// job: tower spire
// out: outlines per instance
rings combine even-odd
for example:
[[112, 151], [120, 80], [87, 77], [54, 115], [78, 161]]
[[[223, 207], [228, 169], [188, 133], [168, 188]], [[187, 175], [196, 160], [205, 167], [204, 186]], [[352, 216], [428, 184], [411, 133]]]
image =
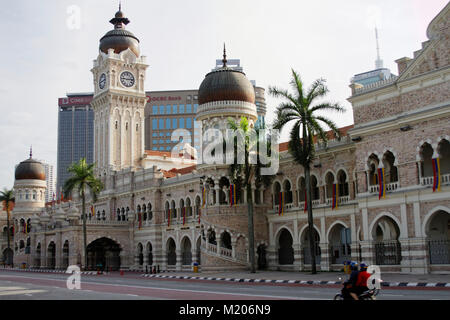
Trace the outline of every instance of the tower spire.
[[226, 65], [227, 61], [226, 56], [226, 47], [224, 42], [223, 61], [222, 59], [223, 64], [223, 68], [224, 67], [228, 66]]
[[375, 62], [375, 66], [377, 70], [378, 69], [383, 68], [383, 60], [381, 60], [380, 55], [379, 41], [378, 36], [378, 31], [376, 26], [375, 24], [375, 28], [376, 44], [377, 54], [377, 58]]

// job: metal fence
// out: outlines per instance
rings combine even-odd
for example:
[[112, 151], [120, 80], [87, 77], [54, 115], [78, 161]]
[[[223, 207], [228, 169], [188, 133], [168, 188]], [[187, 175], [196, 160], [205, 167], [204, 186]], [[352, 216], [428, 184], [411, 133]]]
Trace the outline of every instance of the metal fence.
[[[311, 264], [312, 261], [311, 256], [311, 251], [309, 246], [302, 246], [303, 260], [304, 264]], [[320, 264], [321, 262], [321, 250], [319, 244], [319, 242], [318, 241], [315, 245], [315, 260], [316, 264]]]
[[374, 246], [375, 260], [375, 264], [380, 265], [399, 265], [401, 261], [402, 256], [401, 255], [401, 246], [399, 241], [394, 240], [392, 241], [385, 241], [375, 242]]
[[429, 260], [430, 264], [450, 264], [450, 240], [429, 240], [427, 241], [429, 256]]
[[346, 261], [351, 260], [351, 248], [350, 244], [340, 243], [334, 243], [330, 245], [330, 252], [329, 252], [331, 259], [331, 263], [334, 264], [343, 264], [345, 260]]

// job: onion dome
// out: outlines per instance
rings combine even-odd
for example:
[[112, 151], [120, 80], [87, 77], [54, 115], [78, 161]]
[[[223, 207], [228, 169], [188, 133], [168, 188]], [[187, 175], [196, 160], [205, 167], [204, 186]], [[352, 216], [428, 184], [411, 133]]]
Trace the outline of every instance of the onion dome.
[[118, 54], [123, 51], [127, 50], [129, 48], [138, 58], [140, 55], [139, 39], [130, 32], [131, 31], [125, 30], [125, 26], [131, 21], [123, 15], [125, 14], [121, 11], [121, 7], [119, 5], [119, 11], [116, 13], [114, 18], [110, 20], [110, 23], [114, 25], [114, 30], [107, 32], [100, 40], [99, 50], [107, 54], [109, 49], [114, 49], [114, 53]]
[[198, 94], [198, 101], [200, 105], [203, 104], [216, 101], [243, 101], [255, 104], [255, 94], [253, 85], [246, 77], [245, 73], [227, 67], [226, 51], [224, 46], [223, 67], [208, 73], [200, 86]]
[[41, 162], [32, 159], [32, 152], [30, 149], [30, 158], [26, 160], [21, 162], [16, 168], [15, 173], [15, 180], [41, 180], [45, 181], [46, 179], [45, 173], [45, 169]]

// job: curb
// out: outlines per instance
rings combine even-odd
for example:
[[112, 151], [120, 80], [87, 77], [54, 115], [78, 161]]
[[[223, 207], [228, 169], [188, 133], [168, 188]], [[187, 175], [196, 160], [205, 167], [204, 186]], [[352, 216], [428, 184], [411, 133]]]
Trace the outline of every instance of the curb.
[[[293, 280], [282, 280], [260, 279], [231, 278], [203, 277], [180, 276], [158, 275], [146, 274], [142, 274], [141, 277], [152, 278], [181, 279], [198, 280], [211, 280], [224, 281], [237, 282], [260, 283], [292, 284], [315, 285], [340, 285], [344, 282], [340, 281], [333, 281]], [[385, 287], [431, 287], [450, 288], [450, 283], [444, 283], [404, 282], [382, 282], [380, 286]]]

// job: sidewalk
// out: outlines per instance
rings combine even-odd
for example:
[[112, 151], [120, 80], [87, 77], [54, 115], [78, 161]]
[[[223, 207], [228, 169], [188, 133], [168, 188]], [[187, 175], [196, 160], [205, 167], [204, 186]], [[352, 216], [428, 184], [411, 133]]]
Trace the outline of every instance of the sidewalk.
[[[247, 271], [217, 272], [211, 271], [209, 272], [201, 272], [197, 273], [189, 272], [175, 272], [155, 274], [142, 274], [145, 277], [205, 280], [214, 280], [240, 282], [273, 283], [307, 284], [320, 285], [336, 285], [348, 278], [348, 275], [342, 272], [319, 272], [314, 275], [309, 272], [293, 272], [271, 271], [258, 271], [254, 274]], [[427, 274], [423, 275], [392, 273], [381, 273], [382, 286], [389, 287], [438, 287], [450, 289], [450, 274]]]

